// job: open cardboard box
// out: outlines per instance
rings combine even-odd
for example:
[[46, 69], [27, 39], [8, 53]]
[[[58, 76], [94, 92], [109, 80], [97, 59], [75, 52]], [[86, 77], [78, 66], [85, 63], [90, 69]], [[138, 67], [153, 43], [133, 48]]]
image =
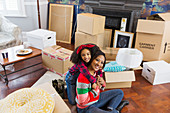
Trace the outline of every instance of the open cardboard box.
[[68, 69], [74, 64], [70, 61], [70, 57], [72, 53], [72, 51], [61, 47], [56, 45], [49, 47], [42, 50], [42, 58], [43, 66], [47, 69], [61, 76], [63, 76], [67, 73]]
[[128, 71], [116, 72], [106, 72], [104, 73], [106, 82], [106, 88], [104, 89], [119, 88], [130, 88], [132, 85], [132, 81], [135, 81], [135, 75], [133, 69], [132, 71]]
[[116, 58], [119, 48], [113, 48], [107, 47], [105, 48], [101, 48], [101, 50], [105, 53], [106, 59], [107, 60], [116, 60]]
[[135, 48], [136, 48], [142, 52], [143, 54], [143, 61], [151, 61], [164, 60], [169, 63], [170, 63], [170, 26], [170, 13], [157, 13], [159, 14], [151, 15], [151, 16], [146, 19], [148, 20], [140, 19], [138, 20], [136, 40], [135, 44]]

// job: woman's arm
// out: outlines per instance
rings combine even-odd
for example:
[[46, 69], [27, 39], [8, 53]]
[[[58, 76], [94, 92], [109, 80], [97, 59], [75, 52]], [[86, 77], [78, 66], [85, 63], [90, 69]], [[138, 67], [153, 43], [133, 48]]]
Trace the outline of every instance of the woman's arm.
[[81, 74], [83, 74], [90, 82], [91, 83], [96, 83], [96, 78], [90, 74], [86, 66], [83, 62], [79, 62], [77, 67], [78, 67], [79, 70]]

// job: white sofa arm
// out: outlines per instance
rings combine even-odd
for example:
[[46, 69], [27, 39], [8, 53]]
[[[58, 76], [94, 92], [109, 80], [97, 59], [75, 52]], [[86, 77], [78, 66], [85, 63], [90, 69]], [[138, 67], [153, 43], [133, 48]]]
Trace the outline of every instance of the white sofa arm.
[[16, 27], [18, 26], [14, 24], [7, 19], [5, 17], [1, 16], [1, 32], [7, 32], [12, 34], [13, 31], [15, 27]]
[[6, 32], [13, 35], [14, 36], [16, 40], [16, 44], [19, 45], [22, 43], [21, 38], [21, 29], [16, 25], [11, 22], [7, 19], [5, 17], [1, 16], [1, 29], [0, 27], [1, 31], [2, 32]]

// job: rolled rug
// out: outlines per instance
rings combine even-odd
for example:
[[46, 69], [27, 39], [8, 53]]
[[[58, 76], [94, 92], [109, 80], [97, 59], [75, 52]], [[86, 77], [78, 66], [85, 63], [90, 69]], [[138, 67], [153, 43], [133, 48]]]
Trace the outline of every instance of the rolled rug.
[[41, 89], [35, 88], [24, 88], [19, 90], [18, 90], [10, 94], [5, 98], [1, 100], [0, 101], [0, 112], [3, 113], [52, 113], [54, 108], [55, 103], [51, 95], [47, 92]]

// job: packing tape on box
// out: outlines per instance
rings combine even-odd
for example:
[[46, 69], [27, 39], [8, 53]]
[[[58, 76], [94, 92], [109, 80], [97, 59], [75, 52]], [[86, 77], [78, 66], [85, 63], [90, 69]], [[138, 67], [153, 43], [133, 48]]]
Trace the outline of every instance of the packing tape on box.
[[[42, 51], [42, 54], [47, 56], [51, 58], [52, 59], [57, 59], [63, 61], [64, 61], [70, 58], [70, 56], [69, 56], [65, 58], [63, 58], [49, 54]], [[69, 55], [68, 53], [67, 55]], [[63, 53], [64, 53], [64, 52], [63, 51]]]
[[54, 70], [53, 68], [51, 69], [47, 67], [44, 66], [44, 65], [42, 66], [46, 69], [59, 75], [62, 77], [66, 75], [67, 73], [67, 72], [63, 74], [60, 73], [55, 71]]

